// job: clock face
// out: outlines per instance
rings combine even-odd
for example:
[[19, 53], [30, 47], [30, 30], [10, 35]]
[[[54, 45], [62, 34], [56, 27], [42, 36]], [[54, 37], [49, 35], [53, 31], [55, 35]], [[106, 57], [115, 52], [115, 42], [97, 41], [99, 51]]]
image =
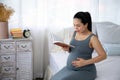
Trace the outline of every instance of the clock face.
[[28, 30], [26, 33], [25, 31], [25, 36], [29, 37], [30, 36], [30, 32]]
[[25, 38], [31, 37], [29, 36], [31, 35], [29, 30], [24, 30], [23, 35]]

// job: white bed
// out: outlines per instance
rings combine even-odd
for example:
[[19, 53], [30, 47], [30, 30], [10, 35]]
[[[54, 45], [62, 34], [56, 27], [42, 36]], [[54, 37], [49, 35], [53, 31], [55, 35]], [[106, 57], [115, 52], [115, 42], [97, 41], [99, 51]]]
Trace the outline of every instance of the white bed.
[[[103, 46], [103, 47], [105, 50], [108, 56], [107, 59], [101, 62], [95, 64], [97, 69], [97, 75], [98, 75], [96, 79], [97, 80], [120, 80], [120, 36], [119, 38], [120, 32], [120, 25], [115, 24], [111, 22], [95, 22], [97, 23], [93, 23], [92, 28], [93, 33], [97, 35]], [[62, 51], [56, 46], [51, 43], [54, 38], [53, 38], [49, 36], [50, 40], [49, 41], [49, 50], [50, 48], [49, 56], [50, 64], [49, 64], [47, 69], [45, 73], [45, 80], [49, 80], [51, 76], [52, 76], [66, 65], [67, 58], [69, 53], [66, 52], [66, 53]], [[72, 27], [65, 29], [55, 34], [58, 36], [63, 38], [61, 39], [64, 39], [64, 41], [69, 42], [73, 33], [73, 27]], [[94, 51], [93, 56], [93, 57], [97, 55], [96, 54]]]
[[[120, 56], [108, 56], [106, 60], [102, 61], [103, 62], [96, 63], [97, 73], [97, 78], [94, 80], [120, 80]], [[59, 52], [57, 53], [51, 53], [50, 56], [50, 66], [49, 64], [47, 71], [46, 69], [45, 79], [43, 80], [49, 80], [51, 77], [52, 76], [60, 70], [66, 65], [67, 58], [69, 53], [63, 53]]]

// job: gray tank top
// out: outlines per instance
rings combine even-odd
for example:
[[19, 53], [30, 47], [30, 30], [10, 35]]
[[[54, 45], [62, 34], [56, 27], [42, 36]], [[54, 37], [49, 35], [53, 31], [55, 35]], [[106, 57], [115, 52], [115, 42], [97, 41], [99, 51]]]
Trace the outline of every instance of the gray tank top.
[[95, 68], [94, 64], [86, 65], [88, 66], [79, 67], [77, 68], [72, 65], [72, 61], [76, 60], [78, 58], [82, 58], [88, 60], [86, 59], [91, 59], [92, 57], [93, 48], [91, 48], [90, 49], [89, 44], [91, 37], [95, 34], [91, 34], [84, 40], [76, 40], [75, 38], [76, 32], [74, 32], [72, 39], [70, 43], [72, 45], [76, 47], [74, 48], [71, 47], [70, 49], [70, 53], [68, 57], [67, 63], [67, 67], [70, 69], [75, 70], [91, 70], [95, 69]]

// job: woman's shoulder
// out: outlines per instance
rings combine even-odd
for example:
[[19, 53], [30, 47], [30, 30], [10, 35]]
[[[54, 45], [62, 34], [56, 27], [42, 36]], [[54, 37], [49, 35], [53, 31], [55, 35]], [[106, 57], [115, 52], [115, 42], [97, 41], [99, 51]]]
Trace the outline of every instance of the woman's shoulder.
[[96, 36], [94, 33], [90, 32], [87, 36], [90, 38]]
[[97, 35], [91, 32], [91, 34], [90, 32], [91, 37], [97, 37]]
[[98, 35], [96, 35], [93, 33], [92, 32], [90, 42], [94, 43], [95, 42], [99, 42], [99, 40], [97, 36]]

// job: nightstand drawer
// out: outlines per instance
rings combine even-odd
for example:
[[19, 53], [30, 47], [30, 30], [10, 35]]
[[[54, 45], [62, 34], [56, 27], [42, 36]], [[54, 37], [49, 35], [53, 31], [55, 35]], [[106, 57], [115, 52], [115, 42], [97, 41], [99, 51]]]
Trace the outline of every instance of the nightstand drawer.
[[17, 43], [17, 51], [31, 51], [32, 50], [31, 47], [32, 49], [31, 42], [25, 41], [20, 42], [22, 41], [18, 42]]
[[1, 55], [0, 58], [0, 62], [2, 63], [11, 62], [15, 62], [15, 55], [11, 55], [13, 54], [9, 55]]
[[15, 52], [15, 42], [2, 42], [0, 48], [1, 48], [1, 52]]
[[1, 69], [1, 74], [15, 74], [15, 67], [13, 66], [2, 66]]

